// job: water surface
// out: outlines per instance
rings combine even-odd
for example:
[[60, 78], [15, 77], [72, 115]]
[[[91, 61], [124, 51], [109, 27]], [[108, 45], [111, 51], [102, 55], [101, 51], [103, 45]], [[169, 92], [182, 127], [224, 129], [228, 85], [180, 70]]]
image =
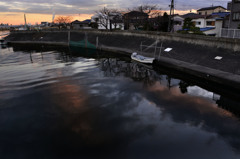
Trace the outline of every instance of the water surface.
[[21, 159], [32, 158], [104, 158], [147, 159], [145, 158], [157, 159], [161, 158], [168, 159], [182, 158], [187, 159], [211, 159], [215, 158], [222, 159], [230, 158], [235, 159], [240, 158], [240, 140], [239, 101], [228, 96], [201, 87], [192, 82], [172, 77], [171, 72], [157, 72], [150, 68], [131, 61], [128, 56], [119, 55], [75, 48], [65, 48], [41, 46], [31, 46], [24, 45], [4, 48], [0, 49], [0, 158], [17, 158]]

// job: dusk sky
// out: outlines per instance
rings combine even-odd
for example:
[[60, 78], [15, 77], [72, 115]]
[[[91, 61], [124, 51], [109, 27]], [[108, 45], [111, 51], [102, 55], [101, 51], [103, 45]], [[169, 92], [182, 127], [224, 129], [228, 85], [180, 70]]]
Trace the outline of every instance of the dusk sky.
[[[74, 17], [74, 19], [83, 20], [91, 17], [91, 15], [95, 13], [95, 11], [100, 9], [104, 7], [111, 8], [119, 8], [117, 9], [127, 10], [127, 8], [132, 8], [139, 5], [144, 4], [158, 4], [159, 8], [164, 11], [170, 10], [168, 6], [170, 4], [170, 0], [0, 0], [0, 23], [19, 24], [23, 24], [23, 14], [26, 13], [28, 23], [36, 24], [36, 22], [40, 23], [42, 21], [51, 21], [53, 12], [55, 12], [56, 16], [61, 15], [70, 15]], [[219, 5], [226, 7], [229, 0], [197, 0], [199, 1], [191, 0], [175, 0], [175, 8], [180, 14], [189, 12], [192, 8], [193, 11], [203, 7], [207, 7]]]

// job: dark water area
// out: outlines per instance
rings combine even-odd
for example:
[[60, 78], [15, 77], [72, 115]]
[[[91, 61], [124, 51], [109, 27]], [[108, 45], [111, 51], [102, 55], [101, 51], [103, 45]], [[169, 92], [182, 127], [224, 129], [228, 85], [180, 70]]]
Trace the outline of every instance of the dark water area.
[[234, 159], [240, 158], [240, 104], [239, 99], [220, 93], [225, 91], [214, 92], [211, 87], [200, 87], [197, 83], [202, 80], [187, 80], [186, 75], [175, 77], [172, 71], [165, 70], [158, 72], [148, 66], [144, 66], [134, 62], [127, 56], [113, 53], [99, 52], [77, 48], [71, 48], [48, 46], [24, 45], [18, 45], [0, 48], [0, 159], [7, 159], [15, 158], [20, 159], [37, 158], [42, 159], [55, 158], [62, 159], [80, 158], [87, 159], [92, 158], [157, 159], [161, 158], [168, 159], [182, 158], [187, 159]]

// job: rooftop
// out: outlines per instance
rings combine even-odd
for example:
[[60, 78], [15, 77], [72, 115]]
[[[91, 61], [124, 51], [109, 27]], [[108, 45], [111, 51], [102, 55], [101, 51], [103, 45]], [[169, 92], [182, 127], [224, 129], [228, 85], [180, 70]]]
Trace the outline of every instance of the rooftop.
[[124, 16], [128, 15], [129, 16], [148, 16], [148, 14], [143, 12], [135, 11], [131, 11], [131, 12], [124, 14]]
[[227, 9], [221, 6], [211, 6], [213, 7], [208, 7], [202, 8], [196, 11], [202, 11], [209, 10], [213, 10], [220, 7], [221, 8], [225, 9], [225, 10]]

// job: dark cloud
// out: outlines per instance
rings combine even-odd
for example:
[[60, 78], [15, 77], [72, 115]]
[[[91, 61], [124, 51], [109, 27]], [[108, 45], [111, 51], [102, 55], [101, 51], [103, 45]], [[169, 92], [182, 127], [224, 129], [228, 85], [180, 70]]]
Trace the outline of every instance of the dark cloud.
[[[1, 12], [17, 12], [36, 13], [51, 14], [52, 12], [56, 12], [56, 14], [89, 14], [103, 7], [114, 8], [128, 9], [142, 4], [156, 4], [163, 10], [168, 10], [169, 8], [170, 0], [130, 0], [132, 1], [126, 0], [114, 0], [116, 1], [108, 0], [93, 0], [89, 1], [83, 0], [20, 0], [0, 0], [0, 6]], [[178, 10], [183, 10], [198, 9], [202, 7], [207, 7], [213, 5], [221, 5], [226, 7], [228, 0], [215, 0], [209, 1], [205, 0], [195, 1], [192, 0], [187, 2], [184, 0], [175, 0], [175, 8]], [[191, 3], [191, 1], [194, 2], [195, 3]]]

